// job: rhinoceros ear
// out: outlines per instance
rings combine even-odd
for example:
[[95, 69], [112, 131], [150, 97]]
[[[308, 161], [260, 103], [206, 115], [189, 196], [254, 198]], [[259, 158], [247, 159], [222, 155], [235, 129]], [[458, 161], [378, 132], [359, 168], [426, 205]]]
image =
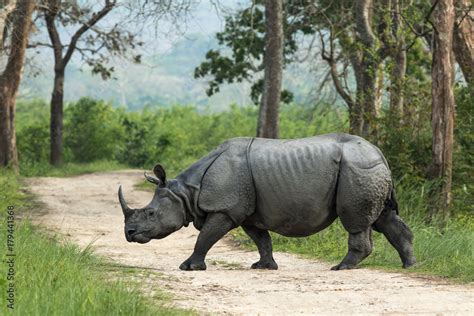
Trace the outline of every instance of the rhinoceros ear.
[[153, 171], [156, 177], [160, 180], [162, 184], [166, 184], [166, 173], [164, 169], [161, 164], [156, 164], [153, 169]]

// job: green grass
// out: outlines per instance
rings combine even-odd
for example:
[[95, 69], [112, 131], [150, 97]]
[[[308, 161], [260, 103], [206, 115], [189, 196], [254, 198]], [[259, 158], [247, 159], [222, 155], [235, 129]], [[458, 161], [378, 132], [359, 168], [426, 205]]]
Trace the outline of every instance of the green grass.
[[142, 181], [137, 183], [134, 186], [136, 189], [145, 191], [154, 192], [157, 186], [145, 180]]
[[20, 172], [22, 176], [29, 177], [43, 176], [56, 177], [64, 177], [96, 172], [109, 171], [118, 170], [127, 168], [127, 166], [114, 161], [95, 161], [97, 162], [83, 163], [66, 163], [58, 167], [54, 167], [47, 163], [37, 163], [29, 165], [21, 165]]
[[[124, 267], [118, 267], [108, 262], [103, 258], [95, 256], [89, 248], [82, 250], [70, 243], [56, 239], [42, 233], [27, 220], [19, 220], [18, 216], [25, 207], [24, 199], [19, 192], [20, 186], [17, 180], [13, 175], [0, 171], [0, 208], [1, 212], [0, 241], [1, 249], [0, 278], [0, 296], [1, 302], [0, 315], [164, 315], [174, 315], [191, 314], [188, 311], [170, 308], [163, 305], [170, 301], [168, 297], [158, 290], [150, 297], [145, 297], [140, 294], [138, 281], [145, 272]], [[15, 205], [16, 214], [15, 241], [15, 301], [14, 310], [8, 309], [6, 305], [6, 292], [8, 285], [7, 277], [6, 252], [6, 210], [8, 205]]]
[[[445, 227], [441, 228], [427, 224], [420, 215], [424, 213], [426, 205], [423, 188], [397, 186], [397, 190], [402, 217], [409, 225], [415, 235], [414, 249], [417, 260], [416, 266], [406, 271], [419, 273], [449, 278], [461, 282], [474, 282], [474, 219], [469, 215], [460, 216], [449, 221]], [[287, 238], [277, 234], [272, 234], [274, 250], [295, 253], [311, 258], [321, 259], [335, 264], [340, 262], [347, 252], [347, 233], [342, 226], [339, 219], [329, 227], [320, 233], [304, 238]], [[360, 264], [364, 267], [379, 268], [394, 271], [402, 271], [399, 257], [397, 252], [388, 242], [382, 234], [374, 232], [374, 252]], [[234, 238], [245, 247], [256, 249], [254, 243], [239, 229], [233, 233]]]
[[[371, 255], [362, 262], [360, 266], [385, 269], [395, 271], [403, 271], [414, 272], [450, 278], [462, 282], [474, 282], [474, 218], [465, 210], [459, 210], [460, 215], [450, 220], [442, 229], [434, 224], [427, 224], [423, 216], [426, 212], [427, 203], [426, 186], [406, 185], [399, 184], [397, 188], [397, 195], [399, 203], [401, 216], [411, 228], [415, 236], [414, 249], [417, 260], [416, 266], [408, 270], [401, 269], [401, 262], [397, 252], [388, 242], [383, 235], [374, 231], [374, 250]], [[347, 252], [347, 234], [339, 220], [320, 233], [304, 238], [288, 238], [272, 233], [274, 251], [279, 251], [295, 253], [312, 258], [316, 258], [331, 262], [335, 264], [340, 262]], [[240, 228], [232, 232], [233, 238], [247, 248], [256, 249], [255, 245]], [[136, 184], [136, 188], [148, 191], [153, 191], [155, 186], [146, 181]]]

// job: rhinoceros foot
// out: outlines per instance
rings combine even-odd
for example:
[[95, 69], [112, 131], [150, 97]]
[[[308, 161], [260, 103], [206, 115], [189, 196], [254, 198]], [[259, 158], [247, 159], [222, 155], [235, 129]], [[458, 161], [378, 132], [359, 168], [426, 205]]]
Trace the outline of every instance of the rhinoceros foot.
[[251, 269], [263, 269], [276, 270], [278, 269], [278, 265], [277, 264], [274, 260], [270, 261], [265, 261], [259, 260], [261, 261], [256, 262], [251, 265]]
[[356, 268], [358, 266], [354, 265], [341, 263], [337, 265], [332, 267], [331, 270], [335, 270], [335, 271], [339, 270], [343, 270], [352, 269]]
[[206, 265], [204, 261], [200, 261], [194, 262], [192, 260], [188, 259], [182, 263], [179, 267], [180, 270], [189, 271], [202, 270], [206, 270]]
[[406, 269], [411, 267], [416, 264], [416, 259], [413, 257], [408, 259], [403, 262], [403, 268]]

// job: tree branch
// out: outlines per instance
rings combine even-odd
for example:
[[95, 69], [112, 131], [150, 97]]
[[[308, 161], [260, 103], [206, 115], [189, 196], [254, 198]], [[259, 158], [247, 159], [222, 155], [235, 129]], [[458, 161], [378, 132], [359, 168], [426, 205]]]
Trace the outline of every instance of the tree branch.
[[460, 25], [461, 25], [465, 18], [469, 16], [471, 11], [473, 10], [473, 7], [474, 5], [471, 4], [464, 12], [464, 13], [460, 20], [456, 23], [455, 22], [455, 27], [453, 28], [458, 29]]
[[63, 68], [62, 49], [63, 48], [60, 37], [55, 24], [55, 19], [59, 12], [60, 6], [60, 0], [48, 0], [45, 12], [45, 17], [47, 28], [48, 33], [51, 41], [54, 53], [55, 64], [55, 68]]
[[54, 48], [52, 44], [40, 42], [35, 42], [33, 43], [29, 43], [27, 46], [27, 48], [31, 48], [44, 47]]
[[343, 99], [347, 105], [350, 110], [353, 107], [354, 101], [352, 98], [343, 87], [341, 83], [337, 69], [337, 64], [334, 58], [334, 45], [333, 41], [334, 41], [332, 34], [332, 29], [330, 35], [330, 48], [329, 55], [327, 54], [323, 37], [322, 33], [319, 30], [321, 41], [321, 56], [323, 60], [327, 61], [330, 67], [330, 71], [331, 77], [333, 81], [337, 92]]
[[372, 8], [372, 0], [359, 0], [355, 2], [355, 10], [356, 28], [359, 35], [359, 39], [361, 40], [365, 47], [370, 48], [374, 47], [377, 40], [375, 35], [373, 34], [371, 25], [370, 24], [370, 16]]
[[105, 4], [103, 8], [98, 12], [93, 14], [91, 18], [78, 29], [72, 37], [69, 45], [63, 60], [64, 66], [68, 63], [73, 53], [76, 48], [77, 43], [80, 37], [100, 20], [104, 17], [113, 9], [117, 1], [105, 0]]

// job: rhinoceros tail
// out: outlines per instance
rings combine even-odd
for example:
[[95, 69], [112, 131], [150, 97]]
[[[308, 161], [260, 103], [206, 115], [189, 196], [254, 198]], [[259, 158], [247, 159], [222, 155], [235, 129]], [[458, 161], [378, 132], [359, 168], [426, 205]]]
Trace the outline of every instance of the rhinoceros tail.
[[[382, 214], [386, 212], [395, 211], [397, 215], [399, 215], [399, 211], [398, 204], [396, 197], [395, 189], [393, 184], [392, 184], [389, 196], [387, 198], [384, 204], [384, 208], [382, 212]], [[372, 226], [373, 229], [378, 232], [381, 233], [382, 231], [378, 229], [375, 223]]]
[[399, 214], [399, 209], [395, 191], [394, 184], [392, 184], [391, 189], [390, 196], [386, 199], [384, 210], [395, 210], [397, 215]]

